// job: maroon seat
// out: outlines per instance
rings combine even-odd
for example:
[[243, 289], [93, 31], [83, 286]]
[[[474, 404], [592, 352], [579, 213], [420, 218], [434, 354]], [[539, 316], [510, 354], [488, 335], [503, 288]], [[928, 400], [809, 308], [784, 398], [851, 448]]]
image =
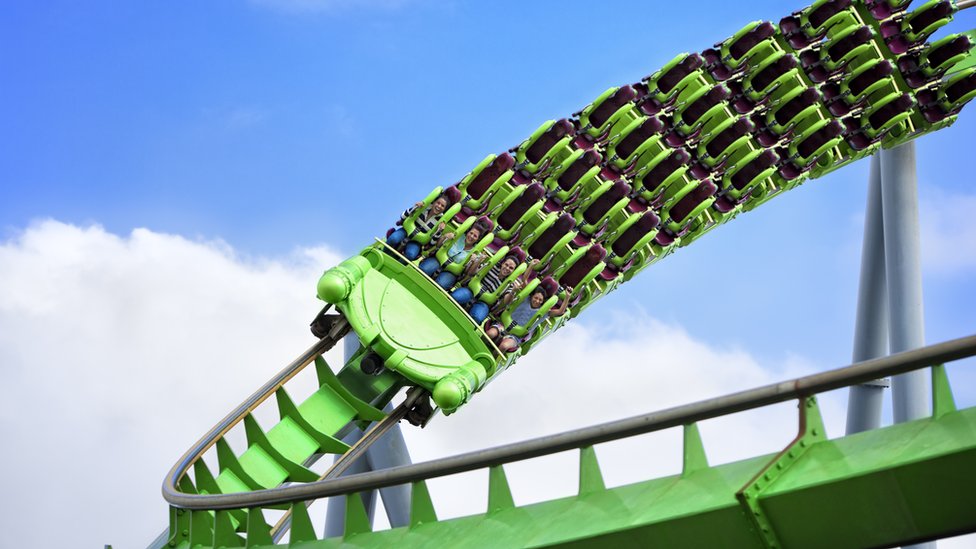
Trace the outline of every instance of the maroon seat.
[[664, 94], [670, 93], [678, 83], [688, 75], [702, 67], [703, 63], [702, 57], [698, 53], [693, 53], [688, 55], [681, 61], [660, 77], [657, 81], [657, 86], [660, 92]]
[[797, 146], [797, 150], [800, 156], [807, 157], [827, 142], [841, 134], [843, 130], [839, 122], [834, 120], [810, 135]]
[[631, 188], [624, 180], [617, 180], [608, 190], [590, 204], [583, 213], [583, 219], [589, 224], [597, 223], [610, 209], [616, 203], [629, 195]]
[[652, 211], [647, 211], [633, 224], [625, 231], [618, 236], [611, 246], [611, 250], [615, 256], [621, 257], [625, 255], [646, 235], [657, 228], [660, 223], [659, 217]]
[[607, 254], [606, 250], [598, 244], [593, 244], [559, 279], [560, 285], [564, 287], [570, 286], [574, 287], [578, 285], [592, 269], [602, 262]]
[[715, 195], [718, 189], [716, 185], [709, 180], [704, 180], [694, 190], [686, 195], [670, 208], [669, 214], [672, 221], [680, 223], [686, 221], [686, 217], [700, 204], [709, 198]]
[[948, 0], [944, 0], [933, 7], [915, 16], [909, 16], [909, 26], [911, 31], [917, 34], [922, 32], [926, 28], [939, 20], [950, 16], [953, 12], [953, 6]]
[[898, 98], [889, 102], [868, 116], [868, 121], [872, 128], [876, 130], [880, 129], [886, 123], [896, 116], [909, 110], [913, 107], [913, 102], [910, 95], [904, 94]]
[[600, 127], [623, 105], [634, 100], [637, 94], [633, 87], [628, 85], [621, 87], [590, 113], [589, 118], [589, 123], [595, 127]]
[[791, 15], [782, 18], [779, 24], [780, 32], [794, 49], [799, 50], [804, 48], [809, 45], [812, 40], [802, 31], [800, 19], [795, 15]]
[[710, 109], [717, 104], [727, 99], [729, 95], [728, 91], [723, 85], [718, 85], [713, 88], [686, 108], [681, 114], [681, 118], [684, 123], [690, 126], [694, 126], [703, 115]]
[[755, 75], [752, 79], [752, 86], [754, 90], [762, 90], [769, 86], [775, 80], [796, 67], [798, 63], [794, 56], [789, 54], [781, 57], [764, 68]]
[[641, 179], [641, 183], [648, 192], [654, 192], [663, 181], [681, 167], [687, 165], [691, 159], [691, 155], [684, 149], [677, 149], [652, 169]]
[[557, 180], [558, 186], [564, 190], [569, 190], [574, 187], [582, 176], [594, 166], [598, 165], [602, 161], [602, 157], [599, 152], [591, 149], [587, 151], [573, 162], [561, 176]]
[[927, 56], [930, 65], [933, 69], [940, 70], [942, 69], [941, 65], [953, 57], [960, 54], [968, 52], [972, 47], [972, 43], [966, 35], [962, 35], [943, 45], [929, 52]]
[[498, 217], [498, 225], [503, 229], [508, 230], [514, 227], [516, 224], [531, 206], [545, 197], [545, 189], [540, 183], [532, 183], [527, 187], [525, 191], [508, 206]]
[[706, 69], [716, 80], [721, 81], [729, 79], [732, 75], [733, 71], [723, 64], [721, 60], [721, 53], [717, 50], [713, 48], [704, 50], [702, 54]]
[[866, 26], [862, 26], [854, 32], [841, 39], [834, 41], [827, 49], [827, 53], [831, 60], [837, 62], [855, 48], [869, 42], [872, 37], [872, 31]]
[[775, 32], [775, 27], [769, 21], [764, 21], [740, 38], [729, 47], [729, 53], [733, 60], [739, 61], [747, 52], [762, 41], [772, 36]]
[[557, 142], [574, 131], [574, 125], [567, 119], [562, 119], [552, 124], [528, 149], [525, 154], [528, 161], [533, 164], [540, 162], [543, 158]]
[[853, 95], [860, 95], [866, 89], [872, 85], [885, 78], [890, 76], [893, 72], [893, 66], [886, 60], [875, 65], [861, 74], [854, 78], [849, 83], [849, 89]]
[[544, 290], [546, 294], [547, 299], [557, 293], [559, 289], [559, 285], [551, 276], [547, 276], [542, 279], [538, 287]]
[[945, 91], [946, 99], [952, 104], [976, 88], [976, 72], [966, 77], [959, 80], [946, 88]]
[[822, 25], [833, 16], [849, 7], [851, 3], [850, 0], [832, 0], [811, 11], [808, 15], [808, 20], [812, 27], [816, 28]]
[[774, 113], [773, 117], [777, 124], [782, 126], [786, 124], [802, 111], [815, 103], [820, 99], [820, 93], [814, 88], [808, 88], [795, 97], [780, 106]]
[[515, 160], [509, 153], [504, 153], [499, 155], [472, 180], [467, 187], [467, 194], [472, 198], [476, 200], [482, 197], [496, 180], [515, 165]]
[[778, 155], [771, 150], [766, 150], [755, 158], [730, 178], [730, 182], [733, 187], [740, 191], [748, 185], [761, 173], [770, 167], [776, 164], [779, 159]]
[[528, 247], [528, 252], [531, 257], [540, 258], [544, 256], [567, 234], [575, 227], [575, 220], [568, 214], [563, 214]]
[[621, 158], [627, 158], [643, 143], [648, 139], [662, 132], [665, 127], [664, 123], [657, 117], [650, 117], [645, 120], [625, 137], [616, 145], [616, 155]]
[[734, 142], [743, 136], [752, 132], [755, 128], [754, 124], [746, 118], [740, 118], [731, 125], [714, 137], [705, 147], [706, 151], [711, 158], [716, 158], [722, 154], [722, 152]]

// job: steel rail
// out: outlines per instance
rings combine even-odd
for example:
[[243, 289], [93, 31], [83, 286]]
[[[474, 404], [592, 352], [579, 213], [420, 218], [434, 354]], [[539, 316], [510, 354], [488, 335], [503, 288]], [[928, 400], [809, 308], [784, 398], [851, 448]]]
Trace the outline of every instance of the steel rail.
[[778, 403], [976, 355], [976, 335], [974, 335], [795, 379], [711, 399], [575, 430], [412, 465], [342, 477], [335, 479], [258, 491], [231, 494], [191, 495], [180, 493], [169, 476], [163, 486], [164, 499], [173, 506], [193, 510], [208, 510], [250, 508], [321, 498], [404, 484], [542, 456], [669, 428]]
[[956, 7], [957, 5], [958, 10], [962, 10], [970, 8], [976, 6], [976, 0], [961, 0], [956, 2]]
[[327, 336], [321, 339], [289, 364], [219, 422], [184, 453], [167, 475], [164, 485], [164, 497], [168, 486], [178, 493], [178, 482], [194, 463], [221, 438], [256, 408], [317, 357], [333, 347], [349, 329], [348, 321], [341, 317], [335, 323]]

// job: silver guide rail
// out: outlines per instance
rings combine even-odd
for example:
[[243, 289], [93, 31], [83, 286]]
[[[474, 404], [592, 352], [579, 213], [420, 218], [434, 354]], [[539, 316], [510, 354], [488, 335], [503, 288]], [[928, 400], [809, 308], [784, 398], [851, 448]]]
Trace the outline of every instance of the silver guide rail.
[[483, 450], [417, 464], [316, 482], [245, 493], [202, 495], [183, 494], [176, 489], [175, 478], [168, 476], [163, 487], [164, 497], [172, 506], [194, 510], [251, 508], [314, 499], [375, 489], [479, 469], [504, 463], [523, 460], [683, 425], [703, 420], [774, 404], [976, 355], [976, 335], [974, 335], [787, 381], [616, 421]]

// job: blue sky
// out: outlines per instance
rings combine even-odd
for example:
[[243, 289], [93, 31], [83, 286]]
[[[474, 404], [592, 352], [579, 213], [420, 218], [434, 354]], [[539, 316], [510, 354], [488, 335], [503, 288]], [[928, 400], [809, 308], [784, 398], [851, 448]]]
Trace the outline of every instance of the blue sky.
[[[220, 241], [244, 262], [286, 261], [298, 251], [324, 246], [344, 257], [383, 233], [401, 211], [435, 186], [454, 183], [486, 155], [518, 144], [544, 120], [571, 115], [610, 86], [637, 81], [682, 51], [700, 51], [757, 18], [777, 20], [796, 5], [773, 1], [739, 2], [654, 3], [652, 8], [628, 2], [491, 2], [263, 0], [153, 3], [75, 2], [9, 3], [0, 12], [0, 242], [12, 243], [45, 219], [77, 227], [97, 226], [123, 238], [140, 228], [203, 243]], [[648, 315], [718, 348], [751, 354], [774, 376], [797, 360], [813, 370], [843, 365], [850, 359], [868, 165], [864, 161], [794, 191], [735, 221], [643, 273], [580, 317], [583, 326], [597, 326], [629, 314]], [[976, 326], [976, 240], [974, 180], [967, 162], [976, 130], [976, 115], [966, 111], [954, 127], [917, 141], [925, 266], [926, 331], [930, 342], [971, 334]], [[956, 370], [961, 403], [976, 404], [975, 375]], [[976, 10], [969, 10], [939, 35], [976, 28]], [[310, 308], [314, 310], [314, 273], [306, 280]], [[307, 318], [295, 318], [296, 329], [304, 330]], [[147, 471], [154, 483], [166, 471]]]
[[[193, 237], [223, 239], [241, 253], [269, 256], [324, 242], [350, 253], [383, 231], [399, 211], [436, 185], [454, 183], [485, 155], [517, 144], [542, 121], [572, 114], [609, 86], [635, 81], [682, 51], [700, 50], [757, 18], [779, 19], [785, 10], [780, 2], [726, 3], [668, 4], [636, 10], [631, 3], [475, 3], [471, 2], [270, 0], [250, 2], [135, 4], [57, 2], [8, 6], [4, 17], [0, 114], [5, 130], [0, 137], [0, 234], [11, 235], [39, 217], [100, 225], [121, 235], [138, 226]], [[769, 329], [758, 346], [766, 353], [812, 341], [846, 342], [857, 278], [849, 259], [857, 257], [867, 167], [865, 162], [802, 188], [719, 231], [649, 271], [597, 311], [636, 301], [655, 314], [700, 326], [721, 340], [754, 343], [757, 322]], [[974, 135], [972, 118], [965, 115], [955, 128], [919, 142], [922, 199], [936, 191], [970, 193], [971, 179], [960, 165], [964, 137]], [[715, 281], [705, 273], [739, 261], [721, 303], [708, 305], [688, 297]], [[933, 335], [953, 335], [976, 319], [968, 310], [948, 319], [929, 319]], [[942, 278], [926, 287], [930, 308], [959, 301], [958, 289], [945, 292]], [[976, 14], [963, 12], [951, 28], [962, 31], [976, 26]], [[821, 357], [841, 362], [847, 351]], [[722, 322], [734, 312], [745, 321]]]

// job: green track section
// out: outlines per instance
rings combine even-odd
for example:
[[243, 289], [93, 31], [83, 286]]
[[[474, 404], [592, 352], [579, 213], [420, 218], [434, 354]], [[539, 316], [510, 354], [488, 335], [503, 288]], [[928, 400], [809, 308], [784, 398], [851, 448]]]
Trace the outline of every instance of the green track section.
[[976, 508], [976, 478], [970, 471], [976, 460], [976, 407], [931, 420], [921, 420], [833, 440], [819, 440], [808, 445], [774, 481], [760, 490], [755, 502], [769, 524], [769, 545], [757, 536], [758, 527], [740, 500], [739, 490], [752, 484], [754, 476], [779, 457], [773, 454], [714, 467], [688, 468], [684, 474], [603, 490], [592, 461], [587, 472], [587, 453], [581, 454], [581, 495], [514, 508], [502, 468], [491, 471], [490, 509], [486, 514], [316, 542], [309, 547], [428, 547], [437, 540], [450, 540], [450, 547], [636, 547], [653, 548], [698, 547], [740, 549], [758, 547], [817, 548], [857, 548], [882, 546], [947, 535], [973, 527], [972, 509]]

